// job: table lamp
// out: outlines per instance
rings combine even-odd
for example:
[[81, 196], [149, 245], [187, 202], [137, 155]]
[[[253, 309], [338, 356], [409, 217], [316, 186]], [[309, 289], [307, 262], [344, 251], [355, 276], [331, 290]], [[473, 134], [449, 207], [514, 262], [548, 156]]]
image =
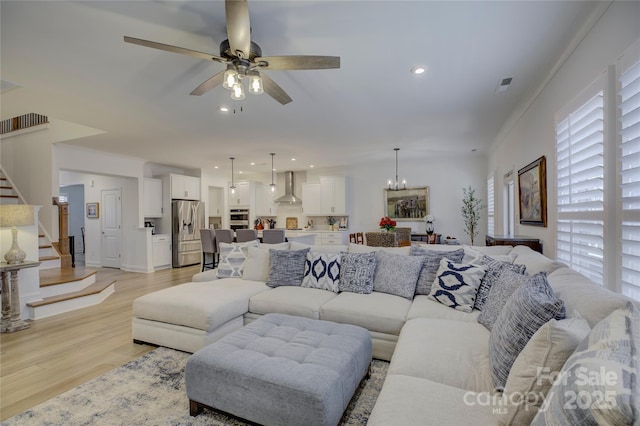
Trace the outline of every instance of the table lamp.
[[11, 227], [12, 237], [13, 240], [11, 248], [4, 254], [4, 258], [8, 264], [18, 264], [23, 262], [26, 257], [26, 253], [19, 247], [17, 240], [17, 226], [29, 226], [34, 224], [34, 209], [32, 205], [0, 205], [0, 227]]

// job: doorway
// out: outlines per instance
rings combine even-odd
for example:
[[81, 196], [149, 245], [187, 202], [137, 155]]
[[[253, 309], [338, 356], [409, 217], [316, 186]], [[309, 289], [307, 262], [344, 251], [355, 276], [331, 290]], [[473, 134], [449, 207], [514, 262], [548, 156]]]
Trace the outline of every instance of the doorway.
[[76, 266], [85, 266], [84, 251], [85, 250], [84, 241], [83, 230], [85, 226], [85, 217], [84, 213], [85, 199], [85, 191], [84, 184], [73, 184], [69, 185], [60, 186], [60, 196], [66, 196], [69, 204], [68, 211], [68, 235], [73, 238], [74, 244], [73, 251]]
[[121, 256], [120, 252], [121, 244], [121, 189], [101, 190], [101, 204], [100, 208], [101, 226], [101, 232], [102, 236], [101, 240], [102, 254], [101, 263], [103, 267], [117, 268], [121, 268]]

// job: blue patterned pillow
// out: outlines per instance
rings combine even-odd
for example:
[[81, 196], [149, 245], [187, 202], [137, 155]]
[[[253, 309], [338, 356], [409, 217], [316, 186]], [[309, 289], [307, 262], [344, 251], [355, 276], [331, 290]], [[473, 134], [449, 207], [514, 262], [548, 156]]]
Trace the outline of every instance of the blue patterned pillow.
[[370, 294], [373, 290], [373, 286], [376, 263], [376, 252], [369, 253], [341, 253], [341, 268], [339, 286], [340, 291], [351, 292], [363, 294]]
[[540, 273], [516, 289], [508, 299], [492, 327], [489, 342], [489, 356], [493, 381], [496, 388], [504, 388], [512, 366], [517, 357], [537, 330], [551, 319], [564, 319], [564, 302], [556, 297], [548, 282], [544, 273]]
[[341, 259], [340, 253], [316, 253], [308, 252], [306, 259], [302, 287], [309, 288], [316, 288], [335, 292], [339, 292], [339, 286]]
[[373, 291], [380, 292], [396, 295], [411, 300], [413, 299], [418, 278], [423, 265], [423, 260], [421, 257], [393, 254], [381, 250], [376, 252], [376, 266]]
[[257, 247], [260, 243], [256, 240], [242, 243], [219, 243], [220, 259], [216, 272], [217, 278], [239, 277], [243, 277], [243, 270], [245, 262], [248, 256], [248, 251], [249, 247]]
[[303, 278], [306, 258], [309, 248], [301, 250], [277, 250], [269, 249], [270, 261], [270, 266], [269, 277], [267, 283], [268, 287], [291, 286], [301, 286]]
[[450, 260], [457, 263], [461, 262], [464, 255], [464, 249], [461, 248], [453, 251], [439, 251], [431, 250], [417, 246], [411, 246], [410, 251], [410, 256], [422, 256], [424, 259], [424, 263], [420, 273], [416, 287], [415, 295], [430, 295], [431, 286], [436, 276], [441, 260], [445, 257]]
[[472, 312], [479, 285], [485, 274], [486, 270], [484, 266], [469, 264], [456, 263], [451, 261], [446, 258], [443, 258], [430, 291], [429, 298], [437, 301], [452, 308], [465, 312]]
[[484, 254], [479, 260], [473, 262], [487, 266], [487, 271], [480, 284], [476, 298], [474, 308], [480, 310], [482, 310], [491, 289], [491, 288], [498, 279], [503, 269], [508, 269], [519, 274], [524, 274], [526, 269], [526, 265], [515, 264], [498, 260], [495, 259]]
[[564, 365], [553, 384], [543, 405], [531, 424], [536, 426], [552, 424], [565, 425], [638, 425], [640, 410], [640, 353], [640, 310], [630, 302], [623, 308], [617, 309], [604, 319], [595, 325], [590, 334], [580, 344]]

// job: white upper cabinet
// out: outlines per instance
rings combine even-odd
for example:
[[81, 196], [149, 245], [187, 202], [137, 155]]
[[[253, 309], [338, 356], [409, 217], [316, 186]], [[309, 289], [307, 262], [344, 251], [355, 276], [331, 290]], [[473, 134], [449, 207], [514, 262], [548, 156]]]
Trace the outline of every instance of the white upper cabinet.
[[157, 218], [162, 217], [163, 213], [162, 202], [163, 201], [162, 194], [162, 180], [160, 179], [145, 178], [143, 183], [144, 213], [144, 218]]
[[173, 174], [170, 175], [171, 187], [171, 199], [200, 200], [200, 178], [189, 176]]
[[272, 193], [270, 185], [256, 185], [256, 216], [277, 216], [277, 205], [272, 202], [277, 198], [274, 191]]
[[239, 206], [246, 207], [250, 207], [252, 203], [251, 200], [251, 192], [252, 186], [250, 182], [236, 182], [235, 185], [236, 187], [234, 193], [229, 192], [229, 201], [230, 208], [234, 208]]
[[346, 215], [346, 183], [344, 177], [320, 177], [320, 183], [308, 183], [302, 185], [302, 195], [303, 213], [306, 215]]
[[209, 188], [209, 207], [208, 209], [210, 217], [223, 216], [224, 208], [223, 188]]

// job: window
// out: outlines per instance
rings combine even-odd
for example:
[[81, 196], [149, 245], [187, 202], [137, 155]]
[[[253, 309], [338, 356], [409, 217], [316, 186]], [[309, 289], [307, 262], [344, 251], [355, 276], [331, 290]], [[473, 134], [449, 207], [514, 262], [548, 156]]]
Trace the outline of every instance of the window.
[[621, 241], [619, 249], [621, 293], [640, 301], [640, 60], [625, 55], [618, 62], [618, 90], [620, 158], [619, 165], [619, 187], [621, 203]]
[[587, 100], [560, 117], [560, 121], [556, 124], [557, 206], [558, 210], [557, 241], [557, 258], [597, 283], [603, 285], [604, 259], [604, 102], [603, 83], [599, 80], [595, 85], [600, 90], [587, 92]]
[[487, 216], [488, 218], [487, 233], [492, 236], [495, 235], [495, 215], [494, 208], [495, 204], [494, 193], [494, 175], [492, 174], [487, 181]]
[[514, 236], [515, 230], [515, 185], [513, 177], [513, 169], [507, 174], [505, 176], [505, 181], [503, 190], [504, 208], [504, 218], [503, 227], [505, 235]]

